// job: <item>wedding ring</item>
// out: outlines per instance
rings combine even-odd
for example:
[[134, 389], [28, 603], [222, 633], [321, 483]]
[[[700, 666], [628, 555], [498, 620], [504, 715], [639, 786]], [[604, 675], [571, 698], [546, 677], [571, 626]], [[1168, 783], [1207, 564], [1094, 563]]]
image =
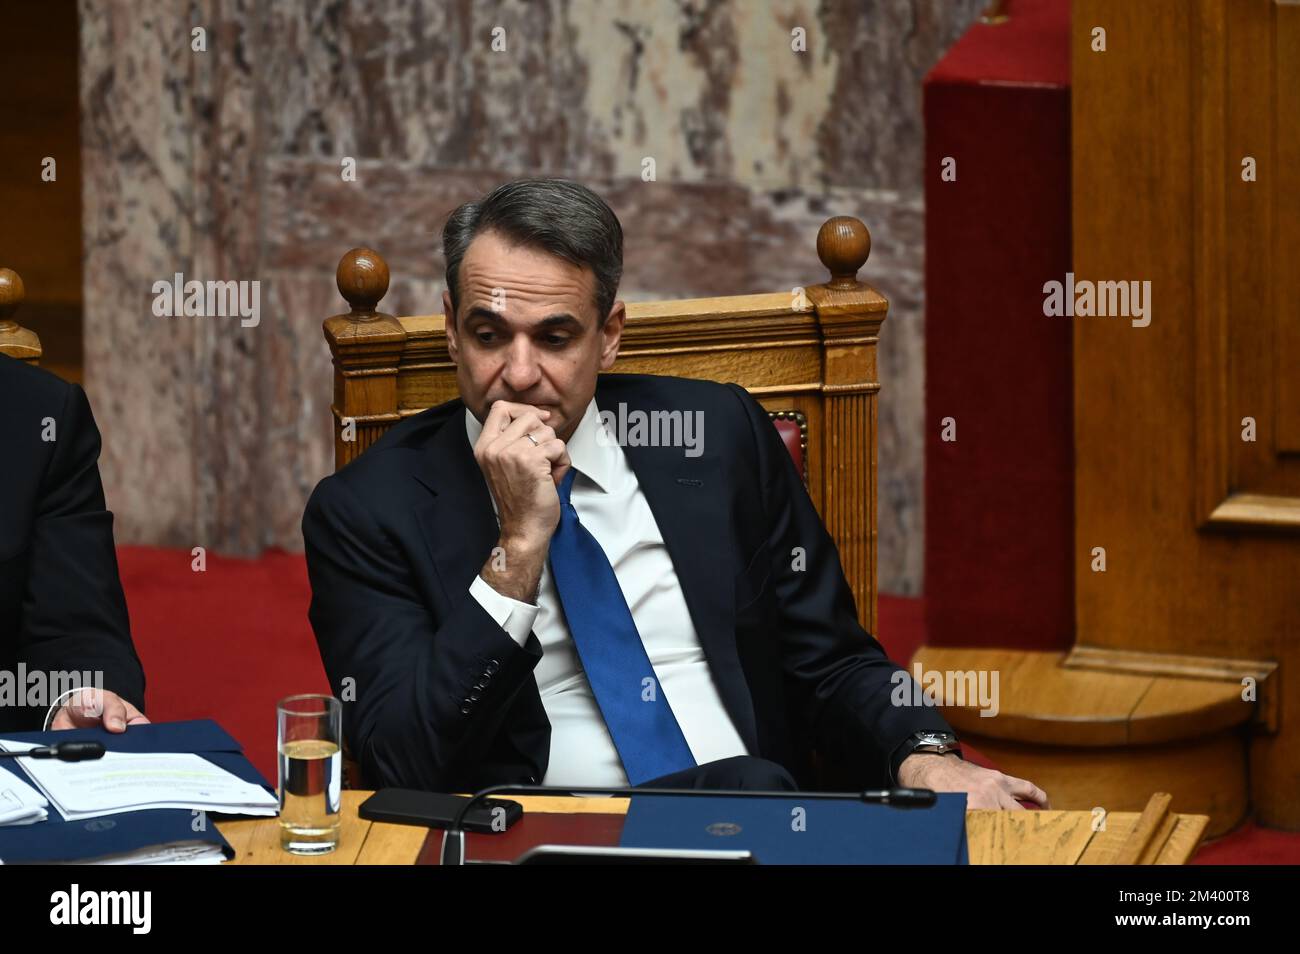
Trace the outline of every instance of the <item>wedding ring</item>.
[[525, 436], [532, 442], [534, 446], [539, 446], [539, 442], [530, 434], [532, 433], [526, 433]]

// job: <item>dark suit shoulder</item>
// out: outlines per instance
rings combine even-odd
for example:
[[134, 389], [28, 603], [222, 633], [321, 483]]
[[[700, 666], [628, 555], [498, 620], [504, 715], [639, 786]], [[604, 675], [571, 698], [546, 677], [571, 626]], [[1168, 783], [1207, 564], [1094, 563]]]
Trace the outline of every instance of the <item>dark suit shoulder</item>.
[[609, 373], [601, 375], [598, 381], [598, 400], [603, 412], [617, 416], [616, 404], [625, 403], [631, 408], [698, 414], [705, 434], [706, 455], [753, 463], [755, 448], [755, 422], [765, 415], [755, 401], [741, 385], [710, 380], [663, 375]]
[[399, 422], [388, 429], [383, 436], [356, 458], [318, 483], [307, 504], [304, 526], [325, 517], [326, 513], [338, 514], [341, 510], [357, 515], [356, 507], [366, 511], [372, 520], [380, 519], [380, 514], [392, 515], [407, 512], [411, 506], [425, 501], [427, 493], [416, 480], [409, 479], [428, 469], [430, 447], [445, 427], [453, 426], [464, 427], [464, 403], [459, 399], [454, 399]]
[[76, 386], [48, 371], [0, 353], [0, 409], [24, 413], [36, 408], [56, 415], [64, 407], [72, 390]]
[[[86, 395], [80, 386], [63, 380], [51, 373], [6, 356], [0, 356], [0, 445], [17, 465], [0, 469], [0, 492], [7, 500], [12, 513], [34, 513], [46, 493], [95, 468], [100, 448], [100, 438]], [[91, 503], [102, 509], [101, 492], [92, 494]]]
[[415, 466], [414, 457], [424, 452], [443, 428], [450, 425], [464, 426], [464, 403], [458, 398], [426, 410], [393, 425], [366, 451], [338, 471], [337, 475], [349, 482], [366, 481]]
[[724, 403], [731, 400], [727, 397], [728, 385], [714, 381], [665, 375], [606, 373], [598, 377], [598, 388], [602, 396], [618, 399], [636, 397], [645, 402], [666, 407], [689, 405], [698, 407], [703, 403]]

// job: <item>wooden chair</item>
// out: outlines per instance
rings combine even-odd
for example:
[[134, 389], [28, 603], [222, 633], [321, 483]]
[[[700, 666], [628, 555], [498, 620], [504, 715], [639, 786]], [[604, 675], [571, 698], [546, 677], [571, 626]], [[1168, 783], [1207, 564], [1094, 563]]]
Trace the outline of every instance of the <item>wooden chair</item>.
[[[877, 341], [889, 304], [879, 292], [856, 277], [870, 254], [870, 232], [857, 218], [838, 216], [825, 221], [817, 234], [816, 251], [830, 279], [807, 287], [765, 294], [627, 304], [628, 318], [613, 373], [645, 373], [734, 382], [743, 386], [767, 409], [805, 479], [811, 498], [836, 545], [864, 627], [875, 633], [877, 609]], [[344, 255], [337, 269], [337, 287], [352, 310], [324, 320], [324, 333], [332, 353], [336, 470], [363, 452], [394, 423], [458, 396], [454, 366], [447, 352], [443, 315], [396, 317], [376, 310], [389, 285], [389, 268], [377, 251], [356, 247]], [[356, 765], [345, 758], [347, 785], [360, 780]]]

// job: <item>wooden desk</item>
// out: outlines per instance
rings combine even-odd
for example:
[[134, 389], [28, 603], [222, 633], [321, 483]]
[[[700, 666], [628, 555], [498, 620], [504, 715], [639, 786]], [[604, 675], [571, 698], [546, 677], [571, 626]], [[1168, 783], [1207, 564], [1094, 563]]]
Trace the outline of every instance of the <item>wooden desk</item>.
[[[967, 828], [970, 864], [1186, 864], [1193, 856], [1207, 827], [1208, 816], [1171, 814], [1168, 795], [1155, 794], [1143, 812], [1111, 813], [1105, 820], [1105, 830], [1093, 831], [1093, 815], [1085, 811], [967, 811]], [[371, 793], [367, 791], [344, 790], [341, 841], [335, 852], [319, 857], [299, 857], [280, 850], [278, 819], [264, 818], [220, 822], [217, 826], [237, 854], [228, 864], [325, 865], [436, 863], [443, 832], [416, 827], [367, 821], [358, 817], [357, 808]], [[505, 834], [470, 834], [467, 841], [467, 859], [513, 859], [536, 843], [617, 845], [629, 799], [502, 795], [522, 803], [526, 815]]]

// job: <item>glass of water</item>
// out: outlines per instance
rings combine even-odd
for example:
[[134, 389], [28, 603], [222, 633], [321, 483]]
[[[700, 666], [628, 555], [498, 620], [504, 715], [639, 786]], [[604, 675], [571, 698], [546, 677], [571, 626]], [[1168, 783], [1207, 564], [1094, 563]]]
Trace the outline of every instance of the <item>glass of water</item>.
[[328, 853], [336, 848], [339, 842], [341, 790], [341, 705], [337, 698], [328, 695], [304, 694], [284, 698], [277, 704], [279, 781], [278, 786], [282, 849], [296, 854], [311, 855]]

